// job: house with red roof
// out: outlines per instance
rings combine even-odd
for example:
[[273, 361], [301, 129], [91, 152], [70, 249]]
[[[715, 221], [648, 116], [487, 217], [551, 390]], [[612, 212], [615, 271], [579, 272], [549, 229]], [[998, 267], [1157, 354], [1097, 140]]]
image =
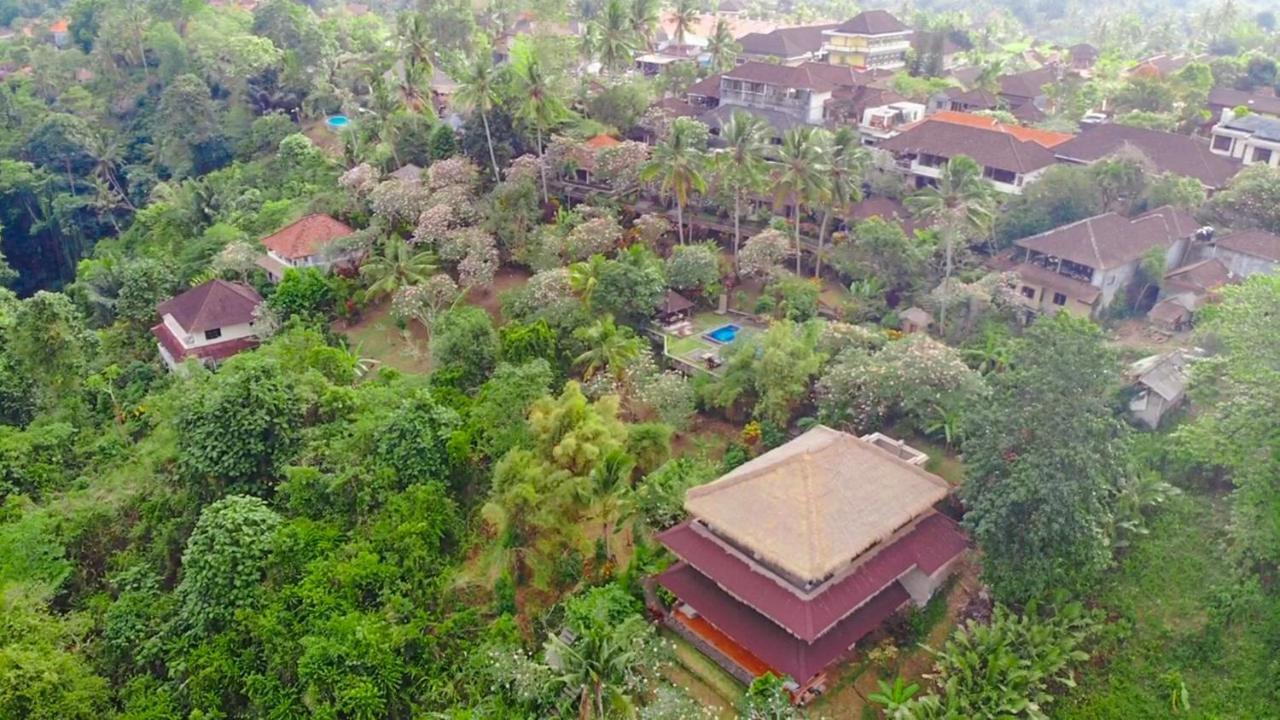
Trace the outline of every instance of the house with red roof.
[[794, 699], [802, 704], [825, 689], [828, 668], [842, 660], [856, 644], [903, 607], [923, 605], [941, 585], [967, 550], [967, 540], [955, 522], [934, 508], [951, 493], [949, 483], [923, 469], [924, 454], [882, 435], [860, 438], [819, 425], [795, 439], [748, 462], [711, 483], [688, 490], [683, 504], [691, 518], [657, 536], [679, 560], [656, 579], [676, 600], [664, 613], [666, 624], [745, 684], [768, 672], [785, 679]]
[[161, 357], [170, 369], [175, 369], [186, 359], [195, 359], [207, 365], [215, 365], [236, 354], [257, 345], [255, 310], [264, 302], [260, 295], [247, 285], [216, 279], [204, 283], [174, 297], [158, 306], [157, 313], [162, 321], [150, 329], [156, 339]]
[[265, 270], [272, 282], [279, 282], [289, 268], [316, 267], [326, 271], [335, 265], [354, 264], [358, 258], [359, 250], [344, 250], [335, 245], [337, 241], [350, 236], [355, 232], [351, 227], [332, 217], [324, 214], [311, 214], [300, 219], [261, 240], [267, 251], [256, 263]]
[[49, 30], [51, 38], [54, 45], [59, 48], [65, 48], [70, 44], [71, 38], [69, 31], [69, 21], [66, 19], [60, 19], [50, 24]]
[[1043, 145], [1049, 138], [1037, 135], [1032, 139], [1029, 129], [995, 123], [979, 120], [959, 122], [958, 117], [977, 117], [945, 111], [927, 117], [893, 137], [880, 143], [878, 147], [894, 156], [899, 170], [911, 177], [917, 188], [936, 183], [951, 157], [963, 154], [971, 158], [983, 167], [983, 177], [998, 191], [1010, 194], [1020, 194], [1027, 183], [1034, 181], [1056, 162], [1054, 153]]

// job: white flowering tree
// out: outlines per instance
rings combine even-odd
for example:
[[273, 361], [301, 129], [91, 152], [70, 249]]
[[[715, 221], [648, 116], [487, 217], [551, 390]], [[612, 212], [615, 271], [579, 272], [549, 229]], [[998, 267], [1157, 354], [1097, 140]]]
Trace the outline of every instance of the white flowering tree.
[[607, 254], [617, 249], [623, 235], [622, 228], [612, 216], [602, 215], [581, 223], [572, 229], [565, 238], [561, 256], [562, 261], [571, 262], [585, 259], [595, 254]]
[[617, 145], [599, 150], [595, 157], [595, 175], [617, 190], [628, 190], [637, 186], [639, 182], [639, 170], [649, 158], [649, 149], [646, 144], [634, 141], [625, 141]]
[[431, 191], [420, 185], [395, 181], [380, 182], [369, 192], [369, 201], [374, 214], [389, 228], [416, 223], [421, 213], [432, 205]]
[[767, 229], [749, 238], [740, 252], [738, 259], [739, 273], [746, 277], [759, 277], [769, 280], [774, 278], [783, 270], [782, 262], [789, 253], [789, 241], [785, 234], [777, 230]]
[[473, 192], [480, 174], [477, 168], [470, 160], [463, 156], [455, 156], [432, 163], [427, 170], [427, 185], [430, 190], [437, 191], [447, 187], [461, 187]]
[[250, 243], [243, 241], [235, 241], [224, 247], [215, 258], [213, 264], [214, 269], [219, 273], [226, 272], [234, 273], [240, 280], [244, 280], [256, 265], [257, 258], [263, 254]]
[[721, 257], [717, 247], [710, 243], [676, 246], [666, 262], [666, 273], [669, 286], [680, 291], [705, 292], [721, 280]]
[[671, 222], [666, 216], [656, 213], [646, 213], [637, 218], [633, 223], [632, 228], [636, 240], [653, 250], [658, 250], [663, 238], [674, 230]]
[[390, 309], [391, 316], [403, 322], [416, 319], [429, 333], [440, 314], [454, 304], [460, 295], [460, 287], [446, 274], [440, 273], [429, 277], [425, 283], [400, 288], [392, 298]]

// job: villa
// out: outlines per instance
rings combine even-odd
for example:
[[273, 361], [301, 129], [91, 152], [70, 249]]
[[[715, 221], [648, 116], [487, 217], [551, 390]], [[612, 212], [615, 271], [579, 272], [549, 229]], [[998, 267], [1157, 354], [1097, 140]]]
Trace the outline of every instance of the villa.
[[326, 271], [336, 265], [353, 263], [356, 258], [356, 251], [333, 254], [333, 246], [336, 241], [351, 236], [355, 231], [344, 223], [327, 215], [313, 214], [302, 218], [261, 240], [268, 252], [257, 260], [258, 266], [264, 269], [272, 282], [279, 282], [288, 268], [316, 267]]
[[879, 144], [879, 148], [893, 155], [900, 171], [911, 177], [917, 188], [936, 183], [951, 157], [962, 154], [969, 156], [983, 167], [983, 177], [998, 191], [1010, 194], [1020, 194], [1024, 186], [1034, 180], [1055, 163], [1054, 152], [1044, 146], [1045, 139], [1037, 135], [1033, 138], [1002, 124], [986, 125], [986, 119], [972, 123], [951, 121], [948, 117], [959, 113], [940, 113], [927, 117], [899, 134]]
[[914, 31], [886, 10], [868, 10], [833, 28], [822, 32], [828, 38], [824, 48], [830, 63], [861, 68], [894, 69], [905, 67], [908, 54], [911, 48]]
[[827, 670], [900, 608], [926, 603], [964, 555], [968, 542], [955, 522], [933, 508], [951, 492], [946, 481], [922, 469], [923, 454], [882, 435], [861, 438], [820, 425], [785, 444], [763, 454], [710, 483], [688, 490], [684, 505], [692, 518], [660, 534], [658, 539], [680, 559], [656, 580], [677, 598], [665, 622], [744, 684], [765, 673], [789, 678], [788, 688], [797, 702], [804, 703], [826, 687]]
[[216, 279], [204, 283], [174, 297], [156, 307], [162, 321], [150, 329], [157, 340], [160, 355], [170, 370], [176, 369], [185, 359], [194, 358], [207, 365], [215, 365], [236, 354], [259, 344], [255, 329], [255, 312], [263, 301], [256, 291], [246, 285]]

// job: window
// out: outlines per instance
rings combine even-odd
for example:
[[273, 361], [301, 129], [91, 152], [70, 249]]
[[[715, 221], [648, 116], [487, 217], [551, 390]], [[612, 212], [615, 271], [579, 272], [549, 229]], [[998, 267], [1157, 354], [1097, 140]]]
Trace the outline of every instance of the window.
[[217, 339], [221, 337], [221, 328], [215, 328], [210, 330], [205, 331], [204, 336], [206, 340], [213, 340]]
[[1234, 140], [1230, 136], [1220, 135], [1215, 135], [1213, 138], [1212, 149], [1217, 151], [1230, 152]]
[[1272, 156], [1272, 150], [1265, 148], [1254, 148], [1252, 158], [1254, 163], [1260, 163], [1269, 164]]
[[1066, 304], [1067, 298], [1063, 293], [1054, 292], [1052, 301], [1054, 305], [1062, 306]]
[[1021, 289], [1021, 294], [1025, 297], [1029, 299], [1035, 299], [1036, 295], [1036, 290], [1032, 287], [1024, 285]]

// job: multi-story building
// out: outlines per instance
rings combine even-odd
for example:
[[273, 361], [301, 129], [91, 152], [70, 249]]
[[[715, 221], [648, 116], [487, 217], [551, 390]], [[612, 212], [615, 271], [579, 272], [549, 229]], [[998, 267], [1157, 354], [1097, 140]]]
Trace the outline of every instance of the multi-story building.
[[902, 607], [923, 605], [945, 580], [966, 550], [966, 540], [955, 522], [933, 508], [951, 492], [947, 482], [921, 468], [926, 455], [881, 435], [861, 438], [820, 426], [750, 461], [713, 482], [687, 491], [684, 506], [692, 518], [660, 534], [658, 539], [680, 559], [656, 580], [677, 598], [665, 616], [667, 624], [745, 684], [766, 673], [788, 678], [793, 698], [802, 703], [824, 689], [827, 668], [842, 659], [859, 641]]
[[262, 302], [262, 298], [251, 287], [218, 279], [206, 282], [174, 297], [156, 307], [162, 321], [150, 329], [156, 338], [160, 355], [170, 369], [174, 369], [189, 357], [208, 365], [214, 365], [242, 351], [257, 345], [255, 312]]
[[1280, 167], [1280, 118], [1251, 113], [1237, 116], [1233, 109], [1224, 109], [1218, 123], [1212, 128], [1210, 150], [1215, 154], [1238, 159], [1245, 165], [1263, 164], [1273, 167]]
[[913, 30], [887, 11], [881, 10], [868, 10], [843, 23], [822, 33], [827, 39], [824, 50], [830, 63], [863, 68], [892, 69], [905, 67], [914, 34]]

